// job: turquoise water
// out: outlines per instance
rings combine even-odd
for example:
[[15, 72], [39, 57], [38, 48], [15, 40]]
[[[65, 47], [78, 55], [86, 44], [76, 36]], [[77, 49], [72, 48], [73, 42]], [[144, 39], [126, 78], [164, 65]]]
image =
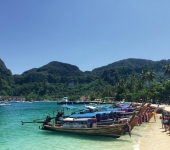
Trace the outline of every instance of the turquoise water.
[[[36, 123], [32, 124], [27, 124], [21, 125], [21, 121], [32, 121], [39, 118], [45, 118], [48, 114], [53, 115], [53, 110], [56, 110], [60, 106], [53, 102], [37, 102], [33, 103], [12, 103], [12, 106], [0, 107], [0, 150], [32, 150], [30, 149], [39, 150], [48, 150], [46, 149], [55, 150], [92, 150], [96, 149], [111, 150], [115, 149], [116, 150], [138, 150], [137, 146], [140, 140], [144, 133], [144, 129], [146, 128], [147, 124], [143, 124], [134, 128], [132, 132], [132, 137], [130, 138], [128, 134], [116, 139], [108, 137], [91, 136], [83, 135], [77, 135], [65, 133], [60, 133], [49, 131], [40, 130], [39, 127], [41, 124]], [[77, 106], [79, 105], [74, 105]]]

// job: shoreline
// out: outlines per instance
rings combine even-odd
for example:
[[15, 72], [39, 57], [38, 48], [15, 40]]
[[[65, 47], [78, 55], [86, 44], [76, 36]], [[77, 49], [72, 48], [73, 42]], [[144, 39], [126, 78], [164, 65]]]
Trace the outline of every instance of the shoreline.
[[143, 137], [140, 139], [138, 147], [138, 150], [156, 150], [165, 149], [169, 149], [170, 144], [168, 144], [170, 140], [170, 136], [169, 131], [165, 132], [165, 129], [162, 129], [161, 120], [159, 118], [161, 114], [157, 114], [156, 118], [156, 122], [155, 122], [153, 117], [148, 124], [147, 128], [145, 130]]

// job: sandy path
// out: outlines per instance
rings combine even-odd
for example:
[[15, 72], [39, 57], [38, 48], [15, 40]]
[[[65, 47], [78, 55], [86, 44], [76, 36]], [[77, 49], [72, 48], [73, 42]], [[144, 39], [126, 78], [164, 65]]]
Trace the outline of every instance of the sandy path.
[[164, 129], [162, 129], [161, 120], [160, 121], [159, 116], [161, 115], [157, 114], [157, 121], [155, 122], [153, 118], [151, 119], [149, 124], [147, 128], [146, 127], [146, 131], [143, 138], [140, 141], [139, 149], [142, 150], [170, 150], [170, 135], [168, 131], [166, 133]]

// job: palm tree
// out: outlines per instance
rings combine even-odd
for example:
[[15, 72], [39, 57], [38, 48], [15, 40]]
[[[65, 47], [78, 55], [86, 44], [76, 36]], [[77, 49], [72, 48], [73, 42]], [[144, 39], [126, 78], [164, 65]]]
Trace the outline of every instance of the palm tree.
[[127, 82], [126, 83], [126, 88], [130, 90], [132, 92], [134, 92], [135, 87], [136, 83], [136, 78], [134, 74], [132, 74], [129, 78]]
[[156, 76], [155, 72], [152, 70], [142, 70], [142, 82], [144, 83], [148, 81], [149, 83], [150, 86], [150, 82], [154, 82], [153, 81]]
[[168, 64], [162, 68], [164, 68], [164, 73], [165, 77], [167, 74], [170, 78], [170, 64]]
[[152, 82], [153, 82], [153, 81], [156, 76], [155, 72], [153, 70], [149, 70], [148, 73], [148, 79], [149, 83]]
[[144, 84], [147, 80], [147, 70], [142, 70], [142, 77], [141, 82]]

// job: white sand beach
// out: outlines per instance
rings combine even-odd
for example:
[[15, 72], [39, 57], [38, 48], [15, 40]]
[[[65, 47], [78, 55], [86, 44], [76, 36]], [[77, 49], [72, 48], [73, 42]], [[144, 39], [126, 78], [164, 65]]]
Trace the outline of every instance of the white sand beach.
[[[170, 135], [168, 131], [166, 133], [164, 129], [162, 129], [161, 120], [159, 119], [160, 115], [161, 114], [157, 114], [157, 118], [156, 123], [153, 118], [151, 120], [147, 128], [146, 127], [146, 131], [143, 138], [140, 141], [139, 149], [142, 150], [157, 150], [166, 149], [170, 149]], [[170, 107], [164, 106], [166, 105], [162, 106], [160, 104], [160, 107], [165, 107], [163, 108], [167, 111], [170, 111]]]

